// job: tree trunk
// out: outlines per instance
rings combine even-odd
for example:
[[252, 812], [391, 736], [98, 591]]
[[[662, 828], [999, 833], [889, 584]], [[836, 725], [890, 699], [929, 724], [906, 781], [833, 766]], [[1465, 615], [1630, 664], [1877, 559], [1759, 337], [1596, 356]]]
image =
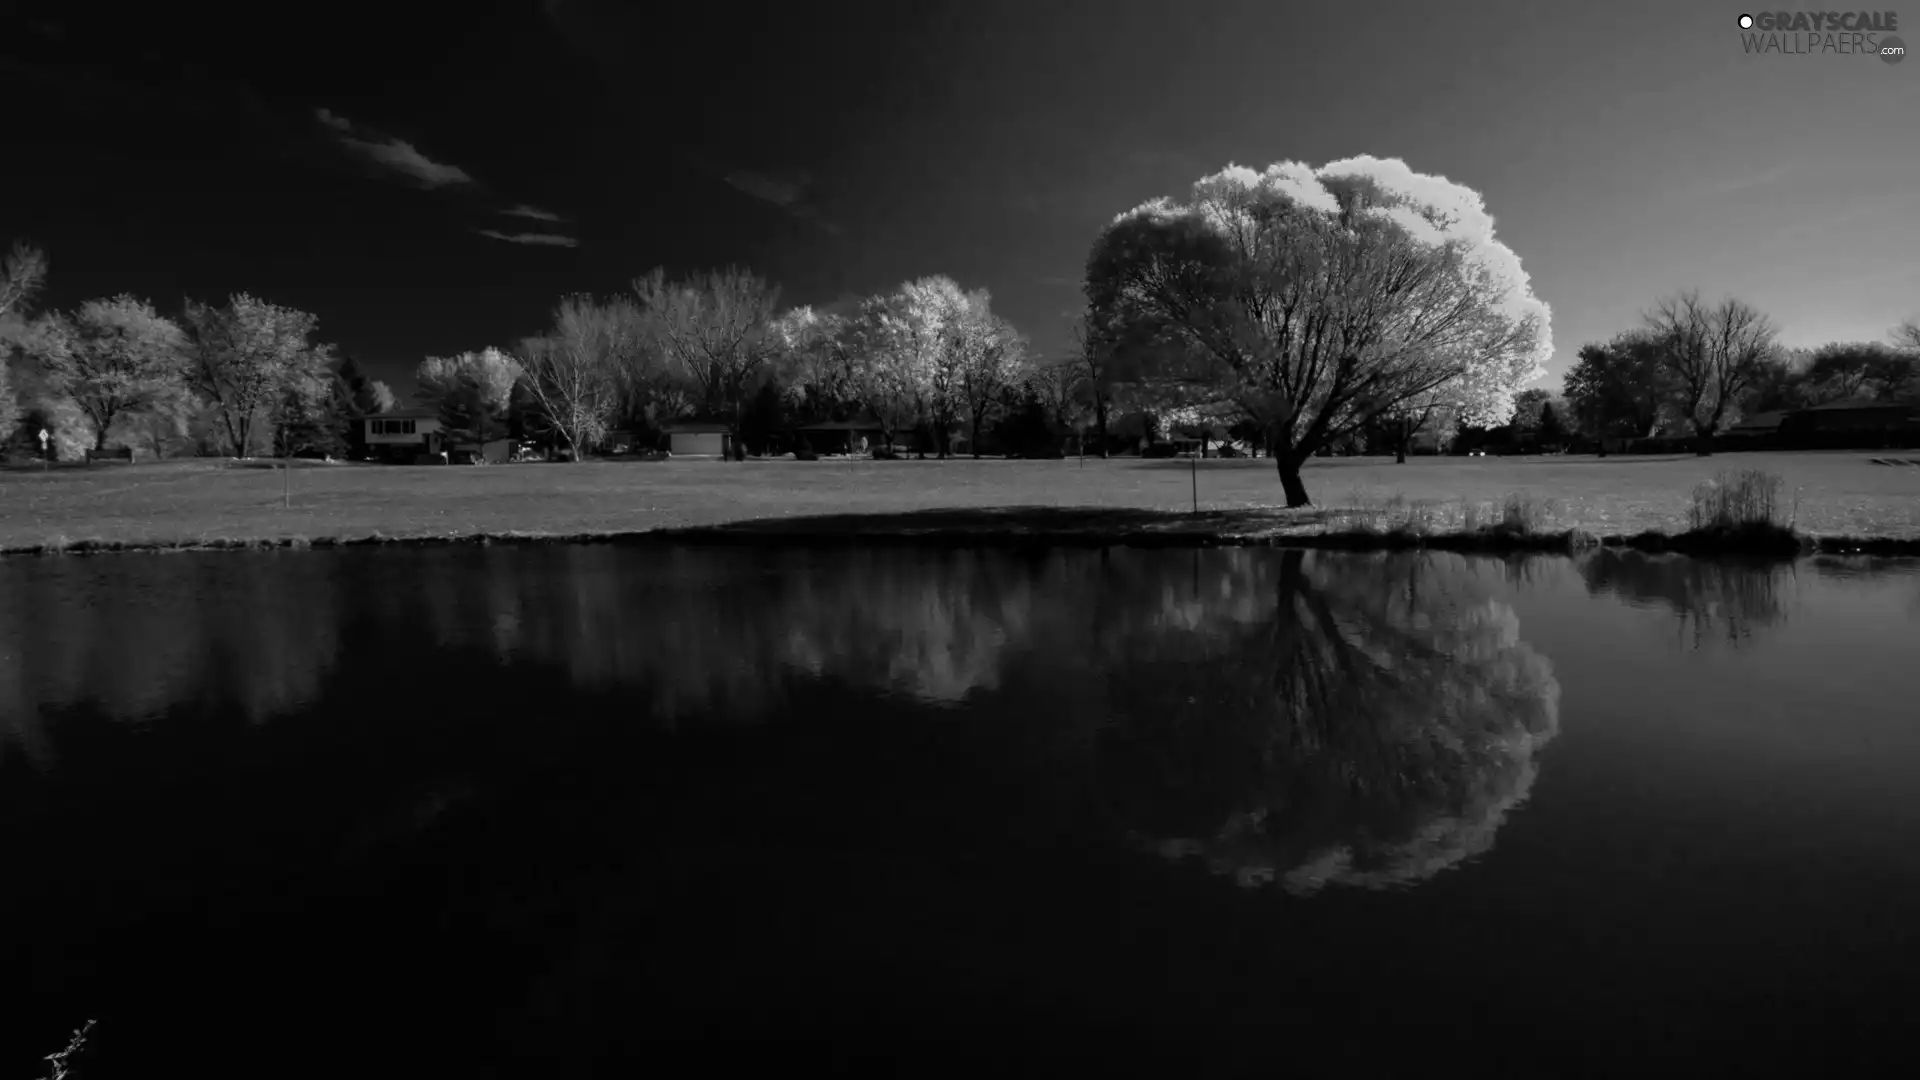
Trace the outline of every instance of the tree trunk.
[[1712, 425], [1701, 425], [1696, 423], [1695, 446], [1696, 456], [1704, 457], [1712, 455], [1713, 451]]
[[1098, 444], [1098, 456], [1103, 459], [1108, 458], [1108, 417], [1106, 404], [1103, 398], [1096, 397], [1096, 417]]
[[982, 413], [976, 412], [972, 418], [971, 432], [972, 436], [971, 443], [972, 458], [976, 460], [980, 459], [981, 455], [980, 443], [982, 423]]
[[1286, 500], [1286, 504], [1289, 509], [1308, 507], [1311, 503], [1301, 476], [1301, 468], [1308, 455], [1296, 450], [1272, 455], [1275, 462]]
[[1407, 460], [1407, 455], [1405, 443], [1396, 444], [1395, 464], [1405, 464]]
[[227, 429], [230, 445], [233, 449], [236, 457], [243, 457], [243, 434], [228, 410], [222, 405], [220, 409], [221, 414], [220, 419], [223, 426]]

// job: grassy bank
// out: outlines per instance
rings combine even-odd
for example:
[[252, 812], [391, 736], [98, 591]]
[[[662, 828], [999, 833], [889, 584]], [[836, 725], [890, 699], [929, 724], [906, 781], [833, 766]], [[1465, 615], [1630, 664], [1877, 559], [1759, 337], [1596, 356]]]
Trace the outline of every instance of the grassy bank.
[[[1306, 471], [1309, 487], [1325, 506], [1293, 511], [1278, 508], [1278, 483], [1265, 461], [1051, 461], [608, 462], [475, 468], [314, 465], [293, 471], [291, 506], [282, 506], [284, 477], [270, 469], [203, 461], [0, 474], [0, 552], [21, 553], [555, 539], [738, 543], [883, 541], [1055, 544], [1286, 544], [1343, 547], [1424, 546], [1465, 550], [1561, 550], [1599, 543], [1651, 550], [1920, 553], [1920, 468], [1879, 466], [1866, 454], [1757, 454], [1708, 458], [1416, 459], [1403, 466], [1376, 459], [1317, 460]], [[1726, 468], [1761, 469], [1780, 478], [1767, 506], [1702, 507], [1701, 487]]]

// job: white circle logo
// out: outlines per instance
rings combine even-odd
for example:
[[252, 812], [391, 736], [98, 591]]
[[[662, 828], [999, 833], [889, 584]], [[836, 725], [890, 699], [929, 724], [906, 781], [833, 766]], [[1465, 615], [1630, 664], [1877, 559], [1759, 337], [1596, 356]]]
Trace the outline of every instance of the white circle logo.
[[1752, 16], [1747, 14], [1741, 14], [1738, 19], [1738, 24], [1741, 29], [1749, 29], [1754, 25], [1754, 20]]

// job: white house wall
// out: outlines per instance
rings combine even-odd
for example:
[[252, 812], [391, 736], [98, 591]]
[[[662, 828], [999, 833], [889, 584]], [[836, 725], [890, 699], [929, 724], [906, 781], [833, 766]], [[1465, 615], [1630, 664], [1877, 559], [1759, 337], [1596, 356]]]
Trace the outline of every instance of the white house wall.
[[429, 434], [439, 433], [440, 427], [439, 421], [430, 419], [415, 420], [416, 428], [415, 434], [409, 435], [373, 434], [369, 422], [366, 440], [370, 445], [406, 445], [423, 444]]
[[670, 452], [676, 455], [720, 455], [723, 451], [723, 435], [716, 433], [677, 433], [670, 436]]

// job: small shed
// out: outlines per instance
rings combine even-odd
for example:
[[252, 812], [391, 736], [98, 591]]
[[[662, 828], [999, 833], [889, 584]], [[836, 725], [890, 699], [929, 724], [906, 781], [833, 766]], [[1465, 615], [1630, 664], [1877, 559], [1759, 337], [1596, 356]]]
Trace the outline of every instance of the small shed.
[[698, 422], [687, 422], [666, 426], [665, 431], [669, 438], [669, 451], [674, 456], [722, 456], [726, 453], [728, 428], [725, 424]]

